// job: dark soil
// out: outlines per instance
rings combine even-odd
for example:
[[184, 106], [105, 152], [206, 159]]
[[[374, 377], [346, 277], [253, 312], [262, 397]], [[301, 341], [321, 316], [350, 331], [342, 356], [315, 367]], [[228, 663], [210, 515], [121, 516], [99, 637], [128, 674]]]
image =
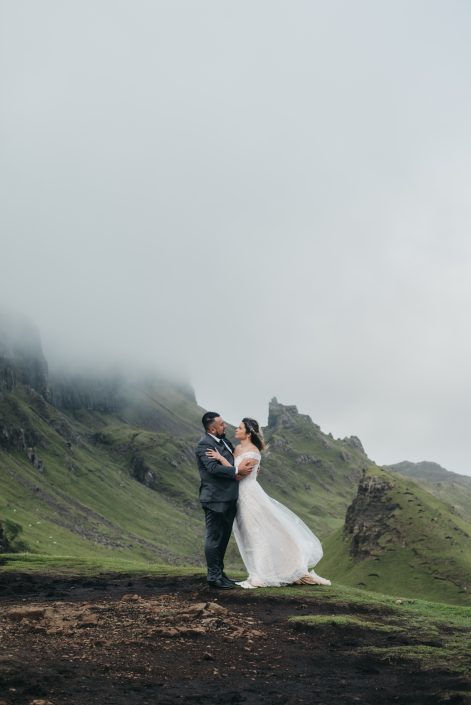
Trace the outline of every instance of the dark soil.
[[327, 605], [309, 604], [309, 592], [316, 588], [306, 585], [306, 598], [264, 597], [238, 589], [227, 591], [210, 590], [201, 578], [126, 577], [66, 578], [0, 573], [0, 705], [131, 705], [218, 704], [231, 705], [315, 703], [330, 705], [358, 703], [362, 705], [466, 703], [469, 684], [461, 677], [441, 672], [421, 672], [410, 666], [384, 663], [359, 653], [357, 648], [366, 644], [379, 646], [398, 645], [398, 634], [374, 633], [361, 628], [342, 631], [295, 628], [287, 623], [288, 616], [325, 611]]

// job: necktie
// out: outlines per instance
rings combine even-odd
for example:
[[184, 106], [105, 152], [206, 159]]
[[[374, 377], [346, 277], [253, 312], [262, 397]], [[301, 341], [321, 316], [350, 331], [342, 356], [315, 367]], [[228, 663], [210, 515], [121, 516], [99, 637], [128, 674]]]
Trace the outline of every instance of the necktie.
[[232, 456], [232, 452], [230, 448], [226, 442], [223, 438], [220, 438], [220, 439], [222, 443]]

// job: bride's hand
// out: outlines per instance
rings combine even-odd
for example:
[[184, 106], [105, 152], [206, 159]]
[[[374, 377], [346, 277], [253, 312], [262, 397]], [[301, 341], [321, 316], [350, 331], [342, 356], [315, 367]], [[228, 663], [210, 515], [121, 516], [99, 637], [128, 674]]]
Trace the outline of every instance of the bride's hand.
[[225, 460], [221, 454], [217, 451], [212, 449], [213, 450], [210, 450], [206, 451], [206, 455], [211, 458], [220, 461], [218, 462], [222, 462]]

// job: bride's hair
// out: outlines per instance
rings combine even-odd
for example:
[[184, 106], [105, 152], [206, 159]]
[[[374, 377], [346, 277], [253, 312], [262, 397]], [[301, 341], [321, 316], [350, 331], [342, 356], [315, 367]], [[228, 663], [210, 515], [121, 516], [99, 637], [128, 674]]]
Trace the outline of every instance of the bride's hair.
[[251, 438], [252, 443], [261, 451], [265, 448], [265, 444], [262, 432], [257, 421], [251, 418], [246, 417], [241, 420], [244, 424], [247, 433], [249, 433]]

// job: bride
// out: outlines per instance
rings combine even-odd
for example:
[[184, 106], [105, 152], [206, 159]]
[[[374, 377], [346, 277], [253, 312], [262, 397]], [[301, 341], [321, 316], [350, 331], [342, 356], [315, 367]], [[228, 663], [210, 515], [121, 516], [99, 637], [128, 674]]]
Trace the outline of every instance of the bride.
[[[249, 574], [247, 579], [236, 584], [248, 589], [259, 587], [278, 586], [296, 583], [331, 585], [330, 581], [316, 574], [311, 568], [319, 562], [323, 554], [322, 547], [318, 539], [300, 518], [286, 507], [265, 493], [257, 479], [261, 456], [261, 452], [265, 446], [258, 422], [250, 418], [244, 418], [235, 432], [235, 436], [239, 443], [234, 452], [236, 468], [243, 458], [254, 458], [257, 463], [250, 474], [240, 480], [237, 512], [234, 524], [234, 534], [241, 556]], [[207, 455], [226, 466], [231, 465], [217, 450], [208, 450]]]

